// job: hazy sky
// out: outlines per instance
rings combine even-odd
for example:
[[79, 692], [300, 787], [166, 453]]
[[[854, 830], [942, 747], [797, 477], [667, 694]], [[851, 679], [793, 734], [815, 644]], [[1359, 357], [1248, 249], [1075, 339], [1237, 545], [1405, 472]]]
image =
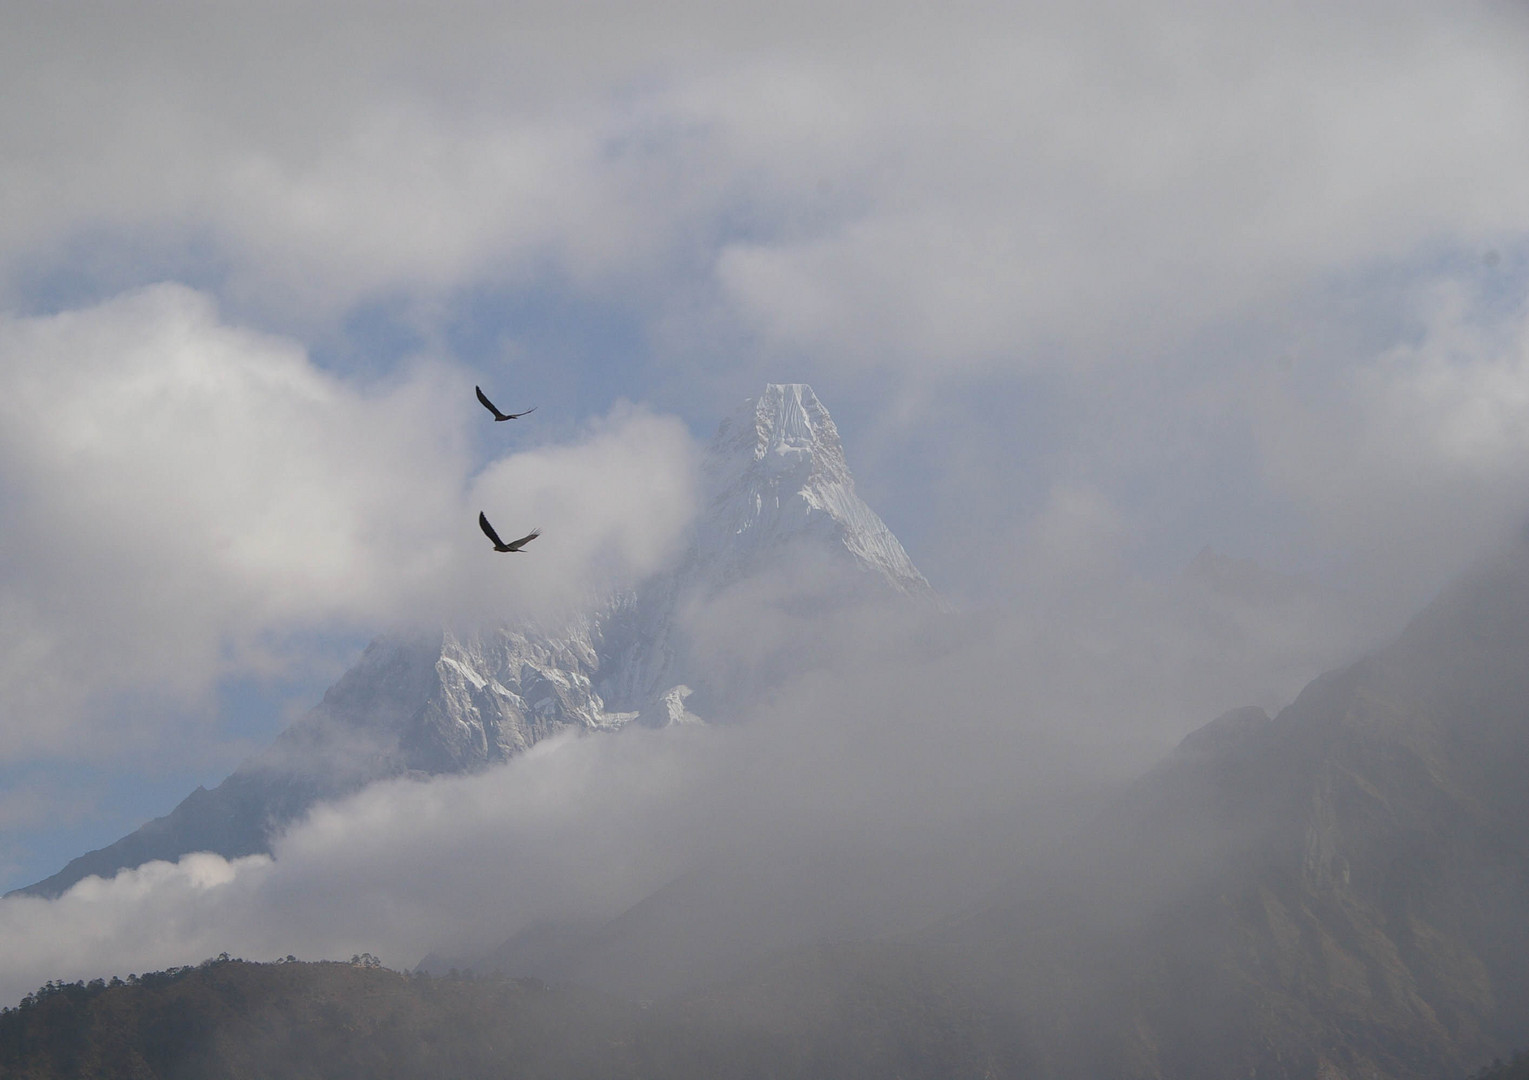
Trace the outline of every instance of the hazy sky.
[[[543, 610], [658, 566], [681, 544], [693, 510], [696, 449], [734, 404], [769, 381], [809, 381], [835, 416], [861, 489], [940, 591], [1081, 672], [1043, 695], [1093, 718], [1148, 704], [1080, 737], [1161, 745], [1241, 700], [1277, 706], [1311, 674], [1393, 627], [1482, 545], [1529, 514], [1529, 14], [1519, 5], [1422, 3], [914, 5], [844, 3], [68, 5], [11, 2], [0, 16], [0, 888], [30, 883], [216, 780], [315, 699], [372, 633], [399, 623]], [[1181, 604], [1182, 571], [1204, 546], [1313, 583], [1266, 618]], [[542, 525], [536, 572], [485, 577], [479, 507], [506, 532]], [[540, 406], [517, 425], [490, 425], [470, 394], [477, 382], [503, 407]], [[246, 889], [278, 889], [305, 864], [296, 856]]]

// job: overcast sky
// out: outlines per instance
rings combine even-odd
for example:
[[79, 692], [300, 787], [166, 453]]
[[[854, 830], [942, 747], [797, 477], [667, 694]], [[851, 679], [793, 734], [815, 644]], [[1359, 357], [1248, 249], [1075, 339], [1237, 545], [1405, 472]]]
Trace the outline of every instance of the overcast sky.
[[[835, 416], [862, 493], [951, 601], [1001, 621], [1007, 642], [1087, 641], [1107, 655], [1121, 688], [1091, 716], [1143, 698], [1140, 745], [1165, 746], [1225, 705], [1282, 703], [1308, 676], [1390, 631], [1478, 550], [1529, 516], [1529, 14], [1520, 4], [1297, 3], [1257, 10], [1210, 3], [906, 4], [865, 3], [67, 5], [11, 2], [0, 16], [0, 888], [21, 886], [167, 810], [197, 783], [214, 783], [319, 695], [372, 634], [395, 624], [554, 609], [661, 565], [682, 542], [694, 507], [696, 450], [735, 403], [770, 381], [809, 381]], [[1234, 657], [1171, 597], [1204, 545], [1302, 581], [1299, 601], [1248, 629]], [[542, 525], [537, 575], [484, 577], [474, 515], [487, 505], [504, 533]], [[470, 393], [477, 382], [504, 408], [540, 407], [517, 425], [488, 425]]]

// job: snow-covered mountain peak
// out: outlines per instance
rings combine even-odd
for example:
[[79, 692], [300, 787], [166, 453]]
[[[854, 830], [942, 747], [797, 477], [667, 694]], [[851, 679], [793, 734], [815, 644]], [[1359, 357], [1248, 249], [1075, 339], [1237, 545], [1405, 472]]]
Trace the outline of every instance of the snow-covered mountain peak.
[[808, 384], [768, 384], [762, 394], [745, 402], [735, 414], [720, 425], [703, 465], [709, 499], [699, 532], [697, 553], [701, 562], [735, 572], [792, 543], [810, 540], [850, 555], [857, 569], [878, 574], [899, 593], [926, 594], [931, 589], [891, 531], [856, 493], [836, 425]]
[[749, 400], [719, 428], [708, 458], [709, 471], [720, 474], [747, 470], [755, 473], [805, 479], [814, 471], [841, 481], [850, 480], [839, 435], [830, 415], [807, 384], [768, 384], [761, 396]]
[[[311, 712], [212, 791], [199, 790], [173, 811], [107, 847], [75, 859], [58, 874], [23, 891], [55, 896], [81, 878], [204, 849], [235, 857], [269, 850], [273, 836], [319, 801], [340, 798], [376, 780], [399, 776], [465, 773], [505, 761], [559, 730], [608, 731], [631, 724], [659, 728], [729, 717], [740, 703], [769, 689], [756, 672], [785, 676], [812, 658], [783, 645], [766, 665], [729, 666], [714, 646], [696, 649], [696, 638], [729, 619], [747, 618], [748, 604], [811, 595], [826, 609], [841, 601], [896, 595], [933, 599], [933, 592], [888, 528], [855, 492], [837, 428], [810, 386], [772, 383], [721, 425], [704, 465], [708, 494], [694, 546], [682, 564], [596, 606], [566, 625], [548, 629], [512, 618], [498, 629], [459, 633], [444, 629], [379, 637]], [[711, 624], [705, 622], [706, 605], [759, 570], [762, 591], [722, 597]]]

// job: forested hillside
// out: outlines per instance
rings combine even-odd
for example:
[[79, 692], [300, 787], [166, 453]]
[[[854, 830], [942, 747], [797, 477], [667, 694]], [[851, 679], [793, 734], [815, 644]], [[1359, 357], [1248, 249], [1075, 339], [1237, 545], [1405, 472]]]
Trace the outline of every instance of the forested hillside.
[[0, 1075], [10, 1080], [73, 1078], [173, 1080], [461, 1078], [556, 1078], [867, 1077], [977, 1077], [1014, 1072], [995, 1057], [997, 1027], [896, 949], [863, 954], [850, 950], [812, 950], [763, 969], [751, 980], [690, 1001], [658, 1006], [529, 981], [409, 975], [383, 969], [360, 957], [354, 963], [253, 963], [225, 958], [121, 981], [48, 985], [0, 1015]]

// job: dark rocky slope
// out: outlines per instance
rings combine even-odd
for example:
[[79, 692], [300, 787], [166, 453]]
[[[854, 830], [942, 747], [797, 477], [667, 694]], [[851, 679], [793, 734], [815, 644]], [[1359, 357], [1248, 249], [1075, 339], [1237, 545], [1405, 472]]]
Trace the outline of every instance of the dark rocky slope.
[[1050, 1074], [1147, 1077], [1434, 1077], [1458, 1075], [1529, 1040], [1529, 544], [1520, 543], [1476, 567], [1432, 604], [1392, 646], [1346, 669], [1320, 677], [1277, 717], [1240, 709], [1196, 732], [1076, 843], [1062, 865], [1031, 876], [1001, 902], [944, 936], [988, 960], [986, 977], [1039, 1046], [1048, 1048]]

